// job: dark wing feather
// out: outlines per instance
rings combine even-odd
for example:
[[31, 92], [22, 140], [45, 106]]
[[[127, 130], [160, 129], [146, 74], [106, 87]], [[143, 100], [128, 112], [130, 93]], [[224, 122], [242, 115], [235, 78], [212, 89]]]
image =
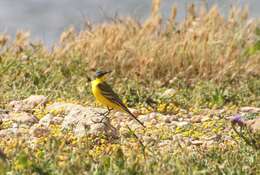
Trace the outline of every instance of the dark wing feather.
[[109, 100], [115, 103], [125, 109], [127, 109], [126, 106], [125, 106], [120, 98], [113, 90], [106, 82], [103, 82], [97, 85], [98, 87], [99, 89], [100, 87], [101, 93], [101, 94]]
[[129, 114], [138, 122], [144, 127], [145, 127], [143, 123], [139, 120], [137, 119], [135, 115], [130, 112], [129, 110], [124, 104], [120, 98], [106, 82], [101, 82], [103, 83], [97, 84], [98, 88], [100, 88], [101, 92], [101, 94], [109, 100], [115, 103], [121, 107], [123, 109]]

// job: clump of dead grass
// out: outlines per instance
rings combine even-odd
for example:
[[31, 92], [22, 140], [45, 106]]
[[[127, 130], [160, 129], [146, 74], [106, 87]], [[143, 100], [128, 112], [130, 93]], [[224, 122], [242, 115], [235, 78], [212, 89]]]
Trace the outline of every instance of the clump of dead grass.
[[159, 10], [160, 4], [160, 0], [154, 0], [151, 15], [144, 24], [139, 23], [131, 18], [119, 19], [111, 23], [106, 23], [92, 26], [76, 35], [71, 29], [62, 34], [61, 40], [67, 41], [62, 43], [53, 50], [53, 56], [60, 58], [69, 57], [78, 54], [89, 62], [89, 68], [100, 68], [116, 70], [119, 73], [133, 75], [135, 72], [143, 78], [167, 80], [177, 76], [183, 78], [191, 80], [205, 79], [210, 80], [219, 80], [240, 78], [252, 75], [259, 75], [259, 69], [256, 68], [260, 66], [259, 60], [260, 54], [246, 55], [245, 50], [250, 47], [255, 41], [255, 30], [257, 26], [257, 21], [248, 19], [247, 10], [234, 8], [230, 10], [230, 14], [227, 18], [223, 17], [216, 6], [212, 7], [209, 11], [202, 7], [196, 11], [194, 4], [187, 9], [188, 14], [184, 21], [177, 23], [175, 19], [177, 12], [176, 6], [172, 8], [172, 13], [166, 23], [162, 21]]

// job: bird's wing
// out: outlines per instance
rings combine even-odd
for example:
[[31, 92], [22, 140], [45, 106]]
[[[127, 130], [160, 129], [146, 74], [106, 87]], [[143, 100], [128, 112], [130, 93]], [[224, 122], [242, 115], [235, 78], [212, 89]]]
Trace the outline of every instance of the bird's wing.
[[127, 108], [124, 104], [120, 98], [113, 90], [106, 82], [101, 82], [103, 83], [100, 83], [97, 85], [100, 90], [101, 90], [101, 94], [109, 100], [113, 102], [114, 103], [115, 103], [124, 109], [128, 109]]
[[100, 90], [101, 90], [101, 94], [106, 98], [112, 102], [118, 105], [125, 111], [129, 114], [144, 127], [145, 127], [143, 123], [139, 120], [138, 120], [136, 116], [130, 112], [130, 111], [124, 104], [119, 97], [106, 82], [103, 82], [97, 85]]

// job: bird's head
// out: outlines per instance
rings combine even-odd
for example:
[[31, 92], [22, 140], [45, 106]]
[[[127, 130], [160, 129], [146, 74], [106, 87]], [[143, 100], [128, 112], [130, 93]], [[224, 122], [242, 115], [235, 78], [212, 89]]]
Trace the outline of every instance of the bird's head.
[[103, 79], [106, 74], [112, 72], [110, 71], [105, 71], [97, 70], [95, 74], [95, 78]]

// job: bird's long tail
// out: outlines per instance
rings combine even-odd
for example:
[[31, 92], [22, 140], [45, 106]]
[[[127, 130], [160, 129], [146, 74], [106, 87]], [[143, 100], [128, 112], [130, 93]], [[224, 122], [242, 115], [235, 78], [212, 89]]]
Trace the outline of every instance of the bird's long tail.
[[140, 124], [145, 128], [145, 125], [139, 120], [137, 118], [134, 114], [130, 112], [130, 110], [126, 108], [125, 111], [132, 117]]

